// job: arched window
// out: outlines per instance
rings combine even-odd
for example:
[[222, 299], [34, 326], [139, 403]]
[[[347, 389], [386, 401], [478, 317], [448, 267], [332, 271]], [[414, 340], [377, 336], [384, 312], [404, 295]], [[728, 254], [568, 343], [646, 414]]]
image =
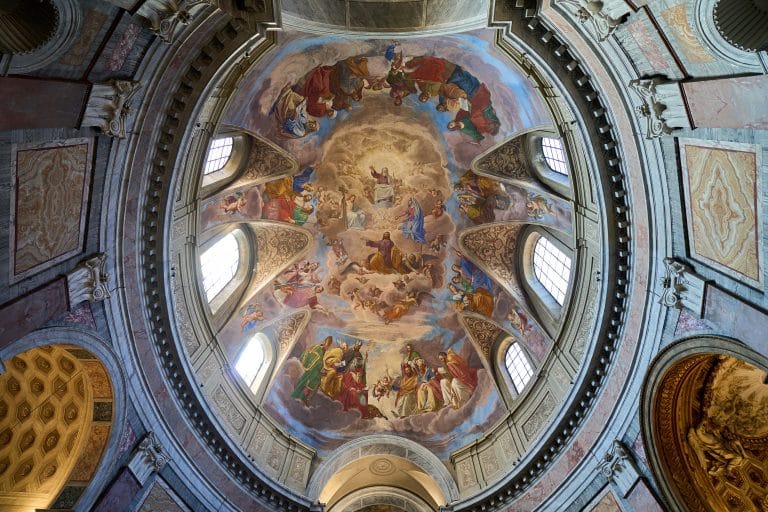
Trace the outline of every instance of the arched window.
[[513, 342], [507, 350], [505, 358], [505, 364], [514, 386], [516, 392], [520, 394], [523, 390], [534, 374], [532, 365], [517, 342]]
[[542, 137], [541, 142], [542, 152], [547, 163], [551, 170], [560, 174], [567, 176], [569, 173], [563, 145], [560, 138]]
[[540, 236], [536, 242], [533, 257], [533, 265], [534, 273], [537, 279], [552, 296], [561, 307], [564, 303], [565, 295], [567, 290], [570, 276], [571, 259], [545, 236]]
[[219, 240], [211, 247], [201, 254], [200, 260], [201, 270], [206, 298], [209, 303], [218, 295], [237, 273], [240, 261], [239, 246], [237, 239], [233, 233], [229, 233]]
[[204, 176], [220, 170], [226, 165], [231, 155], [233, 147], [233, 137], [223, 137], [214, 139], [210, 144], [204, 169]]
[[235, 369], [249, 387], [253, 387], [257, 383], [257, 379], [266, 362], [263, 340], [260, 339], [264, 334], [258, 334], [248, 341], [239, 356], [235, 365]]

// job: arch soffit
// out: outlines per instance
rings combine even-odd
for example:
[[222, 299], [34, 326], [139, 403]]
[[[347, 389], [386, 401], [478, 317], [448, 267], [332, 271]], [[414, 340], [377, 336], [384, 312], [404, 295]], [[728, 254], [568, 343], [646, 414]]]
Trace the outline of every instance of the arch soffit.
[[327, 483], [337, 471], [363, 456], [379, 455], [400, 457], [412, 463], [431, 476], [449, 502], [456, 500], [459, 496], [458, 486], [444, 464], [431, 452], [416, 442], [394, 435], [381, 434], [368, 436], [345, 444], [334, 450], [319, 469], [313, 473], [307, 487], [307, 495], [310, 500], [317, 501]]
[[11, 344], [0, 349], [0, 360], [5, 361], [17, 355], [33, 349], [50, 345], [72, 345], [85, 349], [100, 361], [107, 373], [112, 387], [113, 405], [112, 427], [100, 460], [94, 472], [89, 485], [78, 500], [78, 506], [85, 510], [93, 506], [100, 493], [109, 481], [118, 458], [119, 445], [126, 419], [127, 409], [125, 371], [113, 351], [103, 339], [90, 332], [74, 327], [52, 327], [41, 329], [28, 334]]
[[[693, 361], [711, 356], [726, 355], [768, 372], [768, 358], [752, 350], [737, 340], [717, 335], [705, 335], [679, 339], [663, 349], [656, 357], [650, 366], [642, 387], [640, 410], [641, 432], [651, 470], [666, 500], [674, 506], [676, 510], [685, 510], [686, 506], [672, 483], [677, 480], [668, 477], [662, 461], [661, 448], [663, 444], [658, 438], [655, 420], [656, 409], [655, 404], [660, 393], [664, 393], [667, 378], [674, 369], [682, 368], [690, 361], [695, 366], [702, 364], [703, 360]], [[674, 411], [663, 411], [665, 415]], [[688, 377], [682, 377], [684, 381]]]
[[420, 498], [409, 492], [401, 489], [385, 486], [377, 486], [355, 491], [342, 498], [328, 512], [357, 512], [361, 506], [368, 507], [378, 505], [388, 505], [401, 508], [406, 512], [432, 512], [433, 508]]

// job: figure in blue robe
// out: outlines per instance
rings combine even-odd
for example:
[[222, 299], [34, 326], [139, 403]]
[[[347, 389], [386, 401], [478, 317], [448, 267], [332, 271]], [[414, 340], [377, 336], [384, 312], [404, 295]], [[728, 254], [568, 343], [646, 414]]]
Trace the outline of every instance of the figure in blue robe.
[[292, 188], [295, 193], [300, 194], [304, 192], [303, 186], [308, 183], [315, 169], [309, 165], [299, 174], [293, 176], [292, 181]]
[[402, 226], [403, 235], [408, 238], [420, 243], [426, 243], [424, 223], [424, 216], [422, 208], [415, 197], [411, 197], [408, 203], [408, 207], [404, 213], [405, 220]]

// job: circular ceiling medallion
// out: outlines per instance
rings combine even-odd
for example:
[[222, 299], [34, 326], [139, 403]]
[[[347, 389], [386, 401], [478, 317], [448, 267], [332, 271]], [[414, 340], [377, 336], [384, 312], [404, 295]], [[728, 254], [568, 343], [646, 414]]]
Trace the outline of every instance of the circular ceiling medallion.
[[375, 460], [370, 464], [369, 469], [373, 474], [381, 476], [386, 476], [394, 473], [396, 469], [394, 465], [390, 460], [384, 458], [380, 458]]

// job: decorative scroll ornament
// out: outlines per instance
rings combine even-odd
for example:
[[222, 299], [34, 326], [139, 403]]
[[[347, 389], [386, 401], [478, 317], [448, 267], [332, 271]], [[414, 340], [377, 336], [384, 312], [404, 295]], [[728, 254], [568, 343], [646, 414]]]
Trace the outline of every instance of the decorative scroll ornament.
[[504, 178], [530, 181], [531, 177], [528, 168], [528, 158], [523, 147], [523, 142], [524, 136], [519, 136], [505, 142], [501, 145], [496, 147], [486, 154], [479, 157], [474, 161], [472, 166], [473, 170], [483, 174]]
[[145, 22], [148, 28], [158, 36], [164, 42], [170, 44], [174, 42], [177, 27], [180, 25], [188, 25], [193, 17], [192, 10], [199, 6], [211, 6], [218, 7], [218, 0], [190, 0], [178, 2], [174, 0], [146, 0], [138, 10], [137, 13]]
[[[583, 24], [590, 21], [595, 31], [597, 40], [602, 42], [609, 38], [613, 33], [626, 19], [630, 11], [622, 0], [620, 3], [623, 8], [618, 18], [612, 16], [608, 14], [608, 9], [603, 1], [591, 0], [562, 0], [558, 2], [575, 8], [575, 14], [578, 18], [579, 22]], [[614, 4], [618, 2], [608, 0], [607, 3]]]
[[629, 452], [622, 442], [618, 440], [614, 440], [611, 449], [604, 456], [598, 467], [599, 472], [610, 481], [614, 483], [620, 492], [622, 497], [626, 497], [639, 478], [640, 476], [634, 461]]
[[657, 138], [670, 133], [677, 128], [691, 128], [679, 86], [676, 82], [664, 82], [658, 78], [640, 79], [633, 80], [628, 84], [639, 96], [643, 104], [635, 108], [635, 112], [640, 116], [646, 118], [647, 123], [646, 134], [647, 139]]
[[105, 134], [113, 137], [126, 138], [125, 120], [130, 110], [131, 99], [140, 87], [139, 82], [124, 80], [113, 80], [104, 84], [94, 84], [89, 97], [81, 126], [91, 126], [99, 128]]
[[68, 296], [70, 307], [85, 301], [92, 302], [102, 301], [110, 297], [107, 285], [108, 274], [105, 270], [107, 255], [102, 253], [95, 256], [79, 264], [73, 271], [66, 275]]
[[694, 274], [691, 268], [671, 258], [664, 258], [665, 276], [662, 280], [662, 295], [659, 303], [665, 306], [680, 309], [685, 307], [700, 315], [702, 310], [705, 282], [702, 278]]
[[129, 464], [129, 469], [139, 481], [142, 486], [152, 474], [160, 471], [170, 460], [170, 456], [158, 442], [153, 432], [148, 432], [137, 448]]

